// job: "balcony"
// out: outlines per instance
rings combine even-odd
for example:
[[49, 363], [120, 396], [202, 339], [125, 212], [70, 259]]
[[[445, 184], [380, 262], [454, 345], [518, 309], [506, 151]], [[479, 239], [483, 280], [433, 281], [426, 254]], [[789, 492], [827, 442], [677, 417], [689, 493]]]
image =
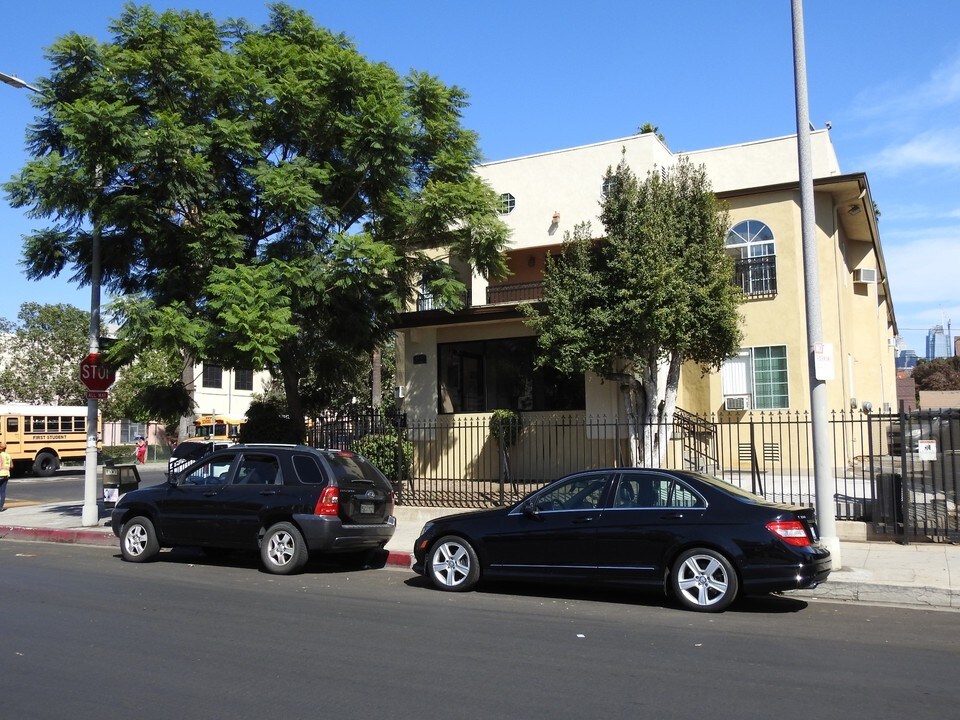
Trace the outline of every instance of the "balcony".
[[746, 296], [772, 296], [777, 294], [776, 256], [765, 256], [753, 258], [739, 259], [734, 260], [734, 275], [733, 282], [740, 287]]
[[488, 305], [537, 301], [543, 298], [543, 281], [538, 281], [519, 283], [492, 285], [487, 287], [486, 294], [486, 301]]

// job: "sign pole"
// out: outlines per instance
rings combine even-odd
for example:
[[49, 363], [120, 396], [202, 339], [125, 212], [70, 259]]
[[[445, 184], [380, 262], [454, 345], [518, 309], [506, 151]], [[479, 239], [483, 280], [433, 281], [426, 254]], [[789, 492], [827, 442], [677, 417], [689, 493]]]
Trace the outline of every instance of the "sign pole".
[[[97, 496], [97, 489], [99, 416], [97, 395], [88, 392], [87, 411], [87, 432], [85, 462], [84, 502], [82, 512], [82, 526], [87, 527], [95, 526], [99, 523], [100, 509]], [[92, 238], [91, 281], [91, 306], [89, 330], [89, 354], [99, 356], [100, 307], [100, 229], [98, 221], [94, 218]]]

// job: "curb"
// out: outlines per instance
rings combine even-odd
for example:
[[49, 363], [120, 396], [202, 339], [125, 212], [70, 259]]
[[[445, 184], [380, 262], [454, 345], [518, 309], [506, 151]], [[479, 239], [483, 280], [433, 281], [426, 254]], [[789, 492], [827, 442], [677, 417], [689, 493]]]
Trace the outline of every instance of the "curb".
[[851, 602], [890, 606], [904, 606], [916, 609], [937, 609], [960, 610], [960, 592], [953, 588], [947, 587], [912, 585], [887, 582], [859, 582], [828, 579], [825, 583], [814, 589], [790, 591], [784, 595], [813, 600], [822, 600], [836, 602]]
[[102, 546], [117, 546], [118, 540], [112, 531], [108, 533], [100, 530], [33, 528], [14, 526], [0, 526], [0, 538], [16, 540], [53, 542]]

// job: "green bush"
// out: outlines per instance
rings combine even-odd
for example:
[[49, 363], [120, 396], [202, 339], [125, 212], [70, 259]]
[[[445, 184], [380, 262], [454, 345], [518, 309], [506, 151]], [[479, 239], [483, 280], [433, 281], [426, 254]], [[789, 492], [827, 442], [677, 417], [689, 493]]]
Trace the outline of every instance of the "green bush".
[[135, 453], [136, 449], [134, 445], [115, 445], [111, 446], [103, 446], [100, 453], [100, 462], [105, 462], [109, 459], [114, 464], [127, 464], [136, 462]]
[[[399, 439], [396, 430], [386, 432], [368, 434], [355, 442], [352, 449], [372, 463], [394, 484], [398, 478], [403, 482], [410, 479], [413, 457], [413, 443], [406, 439]], [[398, 458], [398, 441], [401, 449], [400, 457]], [[400, 464], [398, 469], [398, 460]]]
[[498, 409], [493, 412], [489, 422], [489, 426], [492, 436], [498, 444], [507, 449], [515, 445], [522, 429], [522, 421], [520, 415], [512, 410]]

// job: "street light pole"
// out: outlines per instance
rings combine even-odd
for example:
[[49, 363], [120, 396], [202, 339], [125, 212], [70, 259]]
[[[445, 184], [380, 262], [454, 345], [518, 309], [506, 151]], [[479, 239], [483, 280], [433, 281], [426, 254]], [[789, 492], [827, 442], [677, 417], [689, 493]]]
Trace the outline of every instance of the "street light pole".
[[835, 487], [831, 463], [826, 375], [818, 372], [816, 359], [817, 349], [823, 345], [823, 335], [813, 186], [809, 112], [804, 42], [802, 0], [792, 0], [792, 12], [799, 177], [801, 205], [801, 228], [808, 350], [808, 366], [810, 387], [813, 455], [817, 518], [822, 541], [832, 553], [834, 570], [841, 567], [840, 544], [836, 529]]
[[[99, 520], [99, 508], [97, 494], [97, 449], [99, 430], [99, 411], [97, 398], [88, 393], [87, 410], [87, 431], [85, 461], [84, 502], [82, 509], [82, 525], [88, 527], [97, 525]], [[89, 333], [89, 354], [99, 354], [100, 302], [101, 264], [100, 241], [101, 229], [97, 218], [92, 216], [93, 230], [91, 268], [91, 303]], [[0, 72], [0, 81], [19, 89], [25, 89], [39, 94], [40, 90], [15, 76]], [[100, 182], [98, 173], [97, 184]]]
[[[84, 501], [82, 511], [82, 526], [91, 527], [98, 524], [100, 511], [97, 495], [98, 438], [99, 424], [99, 401], [92, 392], [88, 392], [87, 409], [87, 431], [85, 461]], [[101, 264], [100, 259], [100, 225], [97, 217], [92, 217], [93, 231], [91, 253], [91, 304], [89, 330], [89, 353], [94, 356], [99, 353]], [[99, 172], [97, 179], [99, 185]]]
[[20, 89], [27, 89], [36, 93], [40, 93], [40, 90], [32, 86], [15, 76], [0, 72], [0, 82], [7, 84]]

